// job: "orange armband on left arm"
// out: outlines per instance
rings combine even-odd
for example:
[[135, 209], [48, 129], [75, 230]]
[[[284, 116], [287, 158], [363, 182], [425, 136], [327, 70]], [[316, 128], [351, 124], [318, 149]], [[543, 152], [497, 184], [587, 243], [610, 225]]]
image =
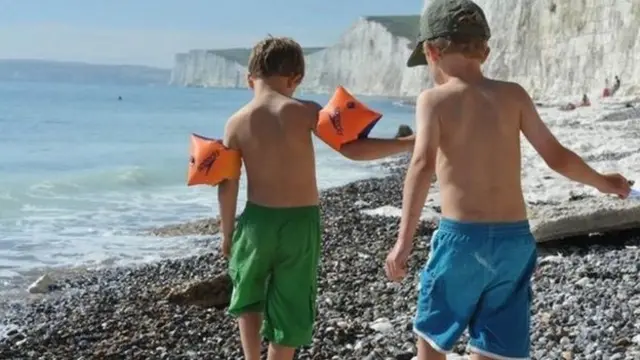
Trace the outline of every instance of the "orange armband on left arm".
[[191, 134], [190, 161], [188, 170], [187, 183], [188, 186], [199, 185], [208, 185], [215, 186], [228, 179], [240, 179], [242, 161], [239, 151], [227, 148], [220, 140], [207, 138], [196, 134]]
[[335, 150], [339, 151], [342, 145], [355, 140], [367, 137], [369, 133], [381, 118], [382, 114], [370, 109], [358, 100], [343, 87], [339, 86], [325, 107], [319, 112], [317, 124], [315, 131], [318, 137]]

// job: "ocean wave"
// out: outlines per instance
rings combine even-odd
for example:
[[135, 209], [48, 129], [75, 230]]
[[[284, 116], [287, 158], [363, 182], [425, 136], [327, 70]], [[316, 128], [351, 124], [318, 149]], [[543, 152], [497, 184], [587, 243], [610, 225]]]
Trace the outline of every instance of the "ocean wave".
[[87, 190], [93, 190], [100, 189], [100, 191], [130, 188], [135, 189], [164, 185], [176, 184], [177, 176], [165, 171], [158, 169], [145, 168], [138, 166], [130, 166], [96, 171], [89, 173], [77, 173], [68, 177], [54, 180], [50, 179], [35, 184], [30, 187], [32, 191], [50, 191], [56, 193], [62, 193], [70, 191]]
[[28, 198], [57, 198], [61, 196], [114, 191], [143, 190], [161, 186], [180, 185], [183, 180], [181, 174], [172, 173], [166, 170], [159, 169], [145, 168], [138, 166], [130, 166], [89, 172], [75, 172], [70, 174], [60, 175], [47, 174], [45, 178], [39, 178], [35, 175], [25, 176], [18, 176], [0, 181], [0, 187], [4, 188], [0, 193], [0, 204], [7, 202], [21, 202]]

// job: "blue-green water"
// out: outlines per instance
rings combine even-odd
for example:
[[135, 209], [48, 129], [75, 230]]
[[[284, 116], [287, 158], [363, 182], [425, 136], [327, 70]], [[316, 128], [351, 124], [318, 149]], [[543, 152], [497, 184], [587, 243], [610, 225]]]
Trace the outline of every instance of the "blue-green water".
[[[217, 208], [215, 190], [207, 187], [187, 187], [185, 183], [190, 132], [213, 137], [220, 136], [227, 117], [251, 97], [251, 92], [244, 90], [197, 89], [167, 87], [129, 87], [31, 83], [0, 83], [0, 291], [8, 281], [24, 272], [51, 266], [102, 265], [184, 255], [200, 250], [197, 239], [159, 239], [136, 235], [141, 229], [213, 216]], [[319, 185], [324, 188], [379, 174], [380, 170], [374, 164], [349, 161], [317, 142], [317, 159]], [[394, 106], [390, 100], [363, 98], [371, 107], [386, 114], [373, 131], [374, 136], [393, 136], [400, 123], [412, 123], [411, 109]], [[328, 100], [328, 96], [315, 95], [307, 97], [323, 103]]]

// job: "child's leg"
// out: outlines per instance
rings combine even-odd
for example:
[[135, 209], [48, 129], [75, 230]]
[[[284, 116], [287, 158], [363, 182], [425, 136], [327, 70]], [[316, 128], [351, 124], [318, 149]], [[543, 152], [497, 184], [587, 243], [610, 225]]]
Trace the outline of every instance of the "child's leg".
[[262, 313], [251, 312], [250, 313], [246, 313], [239, 316], [238, 321], [242, 346], [245, 360], [260, 360], [260, 353], [261, 341], [260, 330], [262, 322]]
[[430, 346], [425, 340], [419, 337], [417, 344], [417, 360], [446, 360], [446, 355], [437, 351]]
[[316, 313], [317, 271], [320, 251], [321, 232], [320, 228], [319, 207], [312, 207], [289, 208], [288, 221], [280, 224], [278, 235], [278, 245], [271, 278], [268, 286], [266, 302], [265, 319], [262, 331], [263, 336], [270, 342], [269, 359], [292, 359], [295, 349], [311, 343]]
[[469, 326], [470, 339], [469, 348], [475, 355], [474, 359], [509, 359], [514, 360], [529, 359], [530, 345], [530, 331], [531, 277], [535, 267], [537, 257], [534, 237], [525, 229], [515, 229], [495, 237], [494, 244], [496, 250], [493, 264], [496, 275], [485, 292]]
[[477, 353], [472, 353], [470, 359], [471, 360], [500, 360], [496, 358], [494, 358], [488, 357], [483, 355], [475, 354]]
[[268, 280], [271, 275], [272, 260], [277, 242], [277, 237], [273, 229], [272, 221], [264, 216], [263, 210], [255, 205], [248, 203], [238, 222], [233, 236], [229, 266], [229, 272], [233, 285], [233, 290], [229, 307], [228, 313], [237, 318], [238, 322], [245, 359], [252, 360], [259, 360], [261, 340], [259, 332], [265, 307]]
[[418, 339], [418, 360], [445, 359], [447, 353], [451, 351], [467, 326], [486, 285], [485, 276], [486, 270], [476, 257], [483, 252], [485, 238], [482, 225], [479, 229], [442, 218], [440, 222], [439, 228], [433, 235], [431, 241], [431, 253], [427, 263], [420, 273], [417, 308], [413, 329]]
[[268, 354], [267, 360], [292, 360], [294, 356], [295, 352], [295, 348], [288, 347], [275, 344], [270, 344]]

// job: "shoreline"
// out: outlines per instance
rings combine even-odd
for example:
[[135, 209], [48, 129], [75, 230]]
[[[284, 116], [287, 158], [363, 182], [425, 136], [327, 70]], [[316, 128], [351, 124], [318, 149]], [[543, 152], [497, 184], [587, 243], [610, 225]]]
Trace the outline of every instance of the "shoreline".
[[[10, 303], [0, 309], [8, 312], [3, 321], [21, 327], [4, 340], [0, 339], [0, 358], [93, 358], [187, 358], [228, 359], [240, 356], [240, 346], [235, 324], [222, 310], [173, 304], [166, 296], [189, 283], [206, 280], [225, 272], [226, 265], [215, 246], [202, 255], [135, 265], [69, 273], [56, 279], [61, 289], [52, 293]], [[387, 252], [395, 240], [399, 219], [361, 214], [361, 209], [400, 203], [406, 156], [382, 164], [387, 177], [361, 180], [321, 191], [321, 206], [324, 226], [322, 255], [319, 278], [318, 314], [313, 345], [297, 352], [300, 359], [373, 359], [380, 358], [411, 359], [415, 354], [414, 336], [410, 327], [415, 305], [417, 272], [426, 260], [434, 224], [424, 221], [419, 227], [413, 253], [409, 262], [409, 275], [401, 285], [386, 281], [382, 265]], [[589, 237], [585, 236], [539, 245], [539, 266], [534, 279], [532, 334], [532, 358], [632, 359], [640, 356], [640, 259], [640, 229]], [[212, 229], [212, 220], [202, 220], [203, 229]], [[457, 343], [454, 353], [464, 353], [464, 343]], [[194, 298], [210, 296], [210, 294], [194, 294]]]

